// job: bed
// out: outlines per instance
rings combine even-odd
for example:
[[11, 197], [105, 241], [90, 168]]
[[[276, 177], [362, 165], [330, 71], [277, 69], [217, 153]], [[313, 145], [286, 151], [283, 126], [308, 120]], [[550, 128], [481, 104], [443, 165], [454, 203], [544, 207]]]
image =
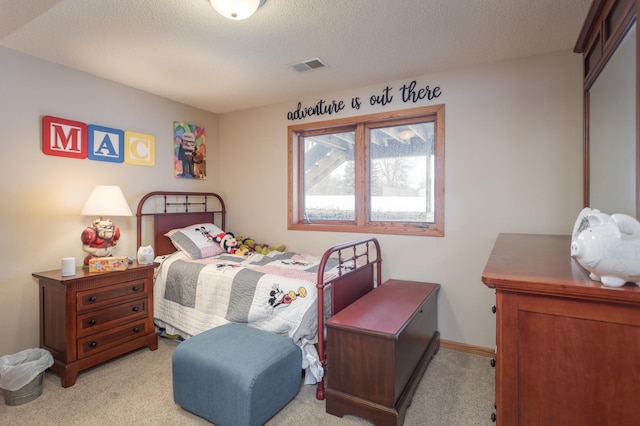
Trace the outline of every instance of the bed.
[[[302, 368], [305, 372], [305, 384], [317, 384], [316, 397], [324, 400], [324, 372], [327, 356], [331, 349], [325, 346], [325, 322], [330, 317], [381, 284], [381, 258], [379, 242], [374, 238], [367, 238], [336, 245], [327, 249], [321, 257], [287, 250], [239, 255], [220, 252], [219, 244], [209, 241], [217, 232], [226, 231], [226, 209], [222, 196], [211, 192], [170, 192], [155, 191], [142, 196], [137, 208], [137, 247], [152, 245], [158, 265], [156, 269], [154, 288], [154, 319], [157, 327], [171, 334], [187, 338], [214, 327], [231, 322], [244, 323], [267, 331], [290, 336], [303, 352]], [[200, 241], [201, 235], [207, 242], [198, 242], [198, 247], [193, 246], [193, 241]]]

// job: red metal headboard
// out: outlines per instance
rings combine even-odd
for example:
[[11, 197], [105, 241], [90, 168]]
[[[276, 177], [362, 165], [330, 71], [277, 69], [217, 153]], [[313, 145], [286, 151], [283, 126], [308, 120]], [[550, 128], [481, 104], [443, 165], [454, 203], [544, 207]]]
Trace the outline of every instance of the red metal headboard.
[[[165, 255], [174, 252], [175, 248], [171, 242], [164, 234], [171, 230], [199, 223], [213, 223], [221, 229], [225, 230], [225, 218], [226, 212], [224, 202], [220, 195], [210, 192], [168, 192], [156, 191], [144, 195], [138, 204], [136, 215], [137, 221], [137, 247], [143, 246], [143, 228], [152, 227], [153, 231], [153, 246], [155, 255]], [[145, 218], [150, 219], [152, 223], [145, 223]]]

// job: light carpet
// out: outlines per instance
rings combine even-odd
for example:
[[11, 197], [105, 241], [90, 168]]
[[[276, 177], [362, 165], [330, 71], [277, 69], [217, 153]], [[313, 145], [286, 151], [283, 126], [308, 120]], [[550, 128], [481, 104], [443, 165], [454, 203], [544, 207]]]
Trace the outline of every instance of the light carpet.
[[[11, 425], [212, 425], [208, 421], [184, 410], [174, 403], [172, 393], [171, 354], [178, 343], [160, 338], [158, 350], [153, 351], [143, 348], [80, 373], [75, 385], [66, 389], [61, 387], [59, 377], [48, 370], [45, 375], [43, 394], [35, 400], [19, 406], [7, 406], [3, 399], [0, 408], [0, 425]], [[487, 357], [441, 348], [430, 364], [418, 387], [403, 423], [408, 426], [437, 425], [492, 425], [490, 417], [494, 409], [495, 372]], [[326, 413], [324, 401], [315, 400], [315, 386], [303, 385], [297, 397], [268, 422], [268, 426], [283, 425], [371, 425], [370, 421], [351, 415], [339, 418]]]

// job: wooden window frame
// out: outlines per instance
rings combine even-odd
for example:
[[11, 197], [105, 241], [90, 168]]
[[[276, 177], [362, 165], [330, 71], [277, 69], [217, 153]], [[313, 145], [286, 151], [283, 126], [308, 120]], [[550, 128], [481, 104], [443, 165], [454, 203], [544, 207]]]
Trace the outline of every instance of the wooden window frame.
[[[444, 237], [444, 140], [444, 104], [435, 105], [333, 120], [288, 126], [288, 230], [344, 232], [429, 236]], [[425, 121], [434, 121], [434, 222], [394, 222], [372, 221], [368, 220], [369, 204], [369, 143], [366, 139], [367, 129], [386, 126], [392, 126]], [[308, 222], [301, 219], [303, 208], [303, 175], [301, 171], [303, 156], [300, 138], [307, 135], [340, 132], [346, 129], [355, 130], [355, 221], [320, 221]]]

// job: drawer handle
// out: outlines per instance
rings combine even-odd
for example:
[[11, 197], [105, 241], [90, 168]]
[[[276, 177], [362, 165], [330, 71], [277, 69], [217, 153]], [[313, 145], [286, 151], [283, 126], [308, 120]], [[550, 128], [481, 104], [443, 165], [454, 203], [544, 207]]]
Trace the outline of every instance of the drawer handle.
[[134, 333], [136, 333], [140, 331], [140, 328], [138, 327], [134, 327], [133, 330]]
[[88, 299], [88, 301], [93, 302], [95, 302], [97, 299], [98, 298], [94, 295], [90, 296]]
[[495, 313], [497, 312], [497, 308], [496, 305], [493, 305], [491, 309], [492, 313], [496, 314]]
[[92, 326], [96, 324], [97, 323], [96, 319], [90, 319], [88, 322], [88, 324]]
[[132, 306], [132, 310], [133, 312], [137, 312], [139, 311], [139, 307], [138, 306], [134, 306], [133, 308]]
[[495, 423], [497, 419], [496, 413], [492, 413], [491, 416], [491, 421]]
[[88, 345], [92, 348], [98, 347], [96, 346], [98, 345], [97, 342], [94, 341], [92, 342]]
[[492, 358], [490, 362], [491, 367], [495, 367], [496, 366], [496, 362], [495, 358]]
[[132, 286], [132, 290], [133, 292], [137, 292], [139, 291], [139, 287], [138, 286], [134, 286], [133, 288]]

